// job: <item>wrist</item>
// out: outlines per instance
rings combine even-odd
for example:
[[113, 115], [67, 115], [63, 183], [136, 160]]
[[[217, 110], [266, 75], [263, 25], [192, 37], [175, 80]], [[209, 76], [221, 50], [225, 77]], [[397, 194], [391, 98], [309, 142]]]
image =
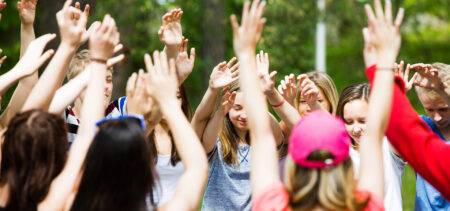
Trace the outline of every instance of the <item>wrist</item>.
[[35, 29], [33, 27], [33, 22], [31, 23], [23, 23], [22, 21], [21, 25], [21, 29], [24, 30], [26, 30], [27, 31]]
[[170, 98], [158, 97], [160, 98], [153, 98], [158, 100], [156, 100], [156, 101], [159, 107], [162, 112], [162, 113], [166, 115], [166, 114], [171, 112], [172, 111], [177, 108], [180, 109], [180, 105], [178, 99], [177, 101], [176, 97]]

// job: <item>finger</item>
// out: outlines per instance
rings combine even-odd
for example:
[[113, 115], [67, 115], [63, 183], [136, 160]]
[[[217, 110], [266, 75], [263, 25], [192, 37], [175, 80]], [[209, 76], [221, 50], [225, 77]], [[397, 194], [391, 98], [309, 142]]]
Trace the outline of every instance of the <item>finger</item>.
[[154, 65], [154, 69], [155, 75], [159, 75], [159, 74], [161, 67], [162, 63], [161, 65], [160, 55], [158, 51], [154, 51], [153, 56]]
[[250, 4], [247, 0], [244, 4], [243, 9], [242, 16], [241, 25], [244, 25], [246, 22], [247, 24], [247, 22], [249, 18], [249, 8]]
[[410, 68], [410, 64], [407, 64], [404, 74], [404, 78], [406, 82], [407, 81], [409, 77]]
[[285, 90], [287, 89], [286, 84], [284, 80], [282, 80], [281, 83], [282, 89]]
[[189, 59], [191, 63], [194, 63], [195, 59], [195, 48], [191, 48], [190, 52], [190, 56]]
[[165, 74], [167, 74], [169, 70], [169, 66], [166, 53], [165, 52], [161, 52], [160, 55], [160, 61], [162, 69], [162, 72]]
[[391, 0], [385, 0], [385, 19], [390, 25], [392, 22], [392, 5]]
[[295, 75], [291, 73], [289, 76], [289, 82], [293, 85], [295, 85]]
[[237, 36], [237, 33], [239, 29], [239, 25], [238, 23], [235, 15], [231, 15], [230, 17], [230, 21], [232, 26], [234, 38], [235, 37]]
[[236, 60], [237, 60], [236, 57], [233, 57], [227, 64], [227, 68], [229, 68], [230, 69], [233, 65]]
[[[47, 50], [44, 54], [42, 54], [38, 61], [37, 66], [39, 67], [41, 66], [49, 59], [54, 55], [54, 51], [53, 49], [49, 49], [51, 50]], [[36, 70], [38, 69], [40, 68], [36, 68]]]
[[278, 92], [282, 95], [284, 94], [281, 84], [280, 86], [279, 84], [278, 88]]
[[239, 76], [239, 70], [238, 70], [234, 72], [233, 72], [231, 76], [233, 78], [235, 78]]
[[116, 45], [113, 52], [116, 53], [122, 50], [124, 46], [122, 45], [124, 44], [120, 44]]
[[370, 27], [372, 27], [374, 22], [375, 22], [376, 18], [370, 5], [369, 4], [365, 4], [365, 11], [368, 19], [368, 23]]
[[152, 71], [153, 69], [153, 65], [152, 60], [149, 54], [145, 54], [144, 59], [144, 60], [146, 67], [147, 72], [154, 72]]
[[404, 9], [402, 8], [400, 8], [397, 14], [394, 24], [398, 31], [400, 28], [403, 20], [404, 14]]
[[107, 68], [109, 68], [123, 61], [125, 57], [125, 55], [123, 54], [121, 54], [117, 56], [109, 59], [107, 61]]
[[229, 102], [232, 104], [234, 104], [235, 99], [237, 94], [236, 91], [234, 91], [230, 94], [232, 95], [229, 97]]
[[403, 75], [404, 63], [403, 59], [400, 63], [398, 70], [399, 68], [399, 73], [402, 77]]
[[248, 24], [252, 24], [250, 25], [256, 24], [255, 19], [257, 19], [256, 15], [258, 6], [259, 6], [259, 0], [253, 0], [252, 4], [250, 8], [249, 18], [248, 21], [249, 21]]
[[266, 2], [264, 1], [262, 1], [258, 6], [256, 13], [256, 17], [259, 19], [261, 19], [263, 13], [266, 5]]
[[305, 74], [302, 74], [298, 76], [297, 79], [298, 81], [299, 79], [299, 85], [301, 85], [304, 80], [308, 78], [309, 77]]
[[83, 15], [86, 15], [84, 16], [89, 17], [90, 9], [90, 5], [88, 4], [86, 4], [84, 10]]
[[232, 66], [230, 70], [233, 74], [237, 69], [238, 67], [239, 69], [240, 63], [239, 62], [237, 63], [233, 66]]
[[133, 73], [129, 78], [127, 82], [126, 89], [126, 95], [130, 97], [132, 96], [136, 86], [136, 82], [137, 74], [135, 73]]
[[75, 8], [80, 9], [80, 3], [78, 2], [75, 3]]
[[384, 20], [384, 15], [382, 7], [380, 0], [375, 0], [374, 3], [376, 15], [377, 16], [376, 18], [380, 20]]
[[364, 27], [362, 33], [363, 31], [363, 35], [365, 46], [366, 47], [367, 47], [371, 45], [370, 34], [369, 29], [366, 27]]
[[418, 74], [416, 71], [410, 80], [409, 83], [410, 83], [414, 84], [416, 81], [419, 74]]
[[269, 76], [269, 78], [272, 80], [270, 81], [274, 81], [274, 79], [277, 73], [277, 71], [272, 71]]

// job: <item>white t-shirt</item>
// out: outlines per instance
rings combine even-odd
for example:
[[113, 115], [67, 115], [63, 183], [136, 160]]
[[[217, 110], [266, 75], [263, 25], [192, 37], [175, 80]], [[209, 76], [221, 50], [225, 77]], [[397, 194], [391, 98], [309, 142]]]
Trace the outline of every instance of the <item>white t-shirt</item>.
[[[402, 198], [401, 194], [402, 178], [404, 171], [406, 163], [393, 152], [390, 146], [386, 137], [384, 137], [382, 145], [383, 158], [384, 172], [385, 186], [385, 190], [384, 203], [386, 211], [393, 211], [402, 210]], [[353, 162], [355, 174], [355, 178], [357, 179], [359, 174], [360, 160], [360, 154], [352, 148], [350, 150], [350, 156]]]
[[171, 199], [174, 194], [176, 186], [185, 169], [183, 164], [180, 160], [174, 167], [170, 162], [170, 154], [168, 155], [158, 155], [158, 159], [156, 165], [156, 170], [159, 176], [159, 179], [153, 192], [155, 203], [155, 205], [161, 205]]

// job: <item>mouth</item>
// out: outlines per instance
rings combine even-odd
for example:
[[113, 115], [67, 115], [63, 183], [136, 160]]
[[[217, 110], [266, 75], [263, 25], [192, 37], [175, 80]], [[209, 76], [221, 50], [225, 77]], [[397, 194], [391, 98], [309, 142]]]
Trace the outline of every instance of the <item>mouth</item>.
[[247, 126], [247, 121], [242, 120], [238, 120], [239, 124], [243, 126]]

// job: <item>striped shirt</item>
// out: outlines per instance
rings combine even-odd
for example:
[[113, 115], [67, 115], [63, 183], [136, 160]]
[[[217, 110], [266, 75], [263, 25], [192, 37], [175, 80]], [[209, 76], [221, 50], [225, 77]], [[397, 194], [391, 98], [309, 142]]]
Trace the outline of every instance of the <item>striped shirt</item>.
[[[75, 140], [78, 128], [80, 124], [80, 119], [76, 116], [75, 115], [71, 106], [67, 106], [69, 107], [64, 111], [63, 116], [64, 119], [67, 125], [68, 131], [69, 148], [72, 143]], [[120, 116], [127, 115], [126, 106], [127, 102], [127, 98], [125, 97], [120, 97], [119, 99], [111, 102], [108, 106], [105, 111], [105, 118], [112, 118]]]

